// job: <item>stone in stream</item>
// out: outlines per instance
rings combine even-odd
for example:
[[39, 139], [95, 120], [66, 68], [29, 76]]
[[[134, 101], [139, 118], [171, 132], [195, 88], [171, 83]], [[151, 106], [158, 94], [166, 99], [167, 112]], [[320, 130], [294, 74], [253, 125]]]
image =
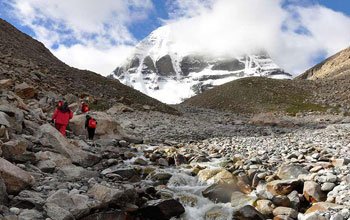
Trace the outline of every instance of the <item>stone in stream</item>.
[[300, 188], [301, 190], [303, 186], [303, 182], [297, 179], [289, 179], [287, 180], [275, 180], [267, 183], [266, 186], [267, 191], [273, 194], [274, 195], [286, 195], [290, 193], [295, 190], [300, 191], [301, 191]]
[[278, 207], [273, 210], [273, 215], [276, 216], [287, 216], [293, 219], [297, 218], [298, 214], [299, 213], [295, 210], [291, 208], [287, 207]]
[[307, 201], [308, 200], [310, 202], [319, 202], [324, 201], [326, 200], [326, 196], [322, 190], [321, 191], [321, 186], [317, 183], [313, 181], [307, 181], [305, 182], [304, 183], [303, 194]]
[[310, 173], [303, 167], [303, 166], [295, 164], [283, 164], [278, 170], [277, 175], [280, 179], [284, 180], [289, 179], [294, 179], [298, 178], [298, 176], [302, 174], [306, 175]]
[[253, 205], [257, 199], [257, 197], [249, 195], [247, 195], [241, 192], [237, 191], [236, 191], [231, 194], [231, 206], [235, 208], [241, 207], [247, 205]]
[[246, 205], [237, 210], [233, 212], [233, 219], [231, 220], [265, 220], [266, 218], [258, 211], [252, 206], [250, 205]]
[[230, 213], [222, 207], [217, 206], [217, 208], [215, 205], [214, 207], [207, 211], [204, 216], [205, 216], [205, 219], [229, 219]]
[[172, 199], [167, 199], [169, 200], [155, 200], [149, 201], [141, 208], [137, 210], [134, 214], [141, 217], [146, 219], [159, 220], [168, 220], [172, 218], [173, 217], [179, 216], [185, 212], [185, 210], [181, 203], [176, 200]]
[[214, 202], [219, 202], [226, 203], [231, 201], [231, 196], [233, 192], [238, 191], [238, 190], [237, 186], [233, 184], [223, 183], [214, 183], [203, 191], [202, 194], [204, 197], [209, 199]]
[[256, 209], [265, 216], [271, 216], [273, 213], [273, 209], [274, 211], [275, 205], [269, 200], [258, 200], [256, 203]]

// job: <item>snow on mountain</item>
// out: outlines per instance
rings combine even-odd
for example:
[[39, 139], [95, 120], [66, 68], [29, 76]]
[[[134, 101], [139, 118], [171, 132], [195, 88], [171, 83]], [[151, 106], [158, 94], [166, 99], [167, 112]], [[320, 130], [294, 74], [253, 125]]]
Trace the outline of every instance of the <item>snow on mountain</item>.
[[188, 51], [177, 42], [172, 39], [170, 26], [163, 26], [154, 31], [136, 46], [133, 55], [126, 60], [123, 65], [116, 68], [112, 75], [123, 83], [165, 103], [172, 104], [176, 104], [181, 102], [185, 99], [189, 98], [206, 90], [239, 78], [251, 76], [262, 76], [276, 78], [291, 78], [291, 75], [285, 72], [274, 63], [268, 54], [262, 52], [258, 54], [250, 55], [244, 55], [237, 57], [216, 57], [205, 55], [199, 52], [194, 52]]

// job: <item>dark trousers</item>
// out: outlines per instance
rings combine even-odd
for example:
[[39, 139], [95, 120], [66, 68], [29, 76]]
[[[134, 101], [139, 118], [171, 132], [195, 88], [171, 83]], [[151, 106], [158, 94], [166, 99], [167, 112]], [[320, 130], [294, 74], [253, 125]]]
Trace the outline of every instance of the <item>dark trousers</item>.
[[95, 134], [95, 130], [97, 129], [94, 128], [87, 128], [88, 134], [88, 138], [89, 140], [93, 140]]

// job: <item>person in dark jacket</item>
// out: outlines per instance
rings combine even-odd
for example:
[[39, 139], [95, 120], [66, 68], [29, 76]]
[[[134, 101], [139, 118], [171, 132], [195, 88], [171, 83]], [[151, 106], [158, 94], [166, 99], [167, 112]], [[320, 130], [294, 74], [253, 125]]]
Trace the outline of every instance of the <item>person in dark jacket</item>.
[[66, 136], [66, 128], [68, 124], [70, 119], [72, 119], [73, 115], [73, 112], [69, 109], [68, 104], [67, 102], [64, 102], [64, 104], [56, 109], [52, 117], [52, 120], [55, 124], [56, 129], [60, 131], [60, 133], [64, 136]]
[[88, 134], [88, 138], [89, 140], [93, 140], [95, 133], [97, 123], [96, 120], [89, 115], [86, 115], [85, 128], [86, 130], [87, 128]]

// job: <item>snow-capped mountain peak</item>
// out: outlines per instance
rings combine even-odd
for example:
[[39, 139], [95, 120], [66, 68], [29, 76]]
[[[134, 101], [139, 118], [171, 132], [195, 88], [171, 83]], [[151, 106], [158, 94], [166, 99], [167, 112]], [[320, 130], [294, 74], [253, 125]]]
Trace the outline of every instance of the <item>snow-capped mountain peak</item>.
[[247, 55], [243, 55], [238, 57], [226, 56], [213, 56], [205, 55], [201, 52], [185, 52], [187, 48], [181, 48], [181, 44], [173, 40], [171, 35], [172, 31], [171, 26], [167, 25], [159, 28], [154, 31], [136, 46], [133, 55], [126, 60], [124, 64], [116, 68], [112, 75], [123, 83], [165, 103], [172, 104], [180, 103], [184, 100], [213, 87], [239, 78], [251, 76], [262, 76], [278, 78], [290, 78], [291, 76], [278, 67], [272, 60], [267, 53], [261, 52], [257, 54]]

